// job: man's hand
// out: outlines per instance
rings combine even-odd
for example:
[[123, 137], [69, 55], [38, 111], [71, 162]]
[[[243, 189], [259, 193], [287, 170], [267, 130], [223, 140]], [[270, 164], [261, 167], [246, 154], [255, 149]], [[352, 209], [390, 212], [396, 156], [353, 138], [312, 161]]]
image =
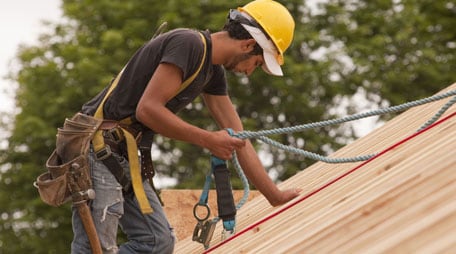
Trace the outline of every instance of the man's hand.
[[228, 160], [232, 158], [233, 151], [241, 148], [245, 146], [245, 140], [244, 140], [230, 136], [226, 130], [220, 130], [222, 131], [211, 132], [211, 133], [205, 142], [205, 147], [214, 155], [219, 158], [223, 160]]
[[280, 191], [279, 195], [276, 197], [269, 199], [268, 198], [269, 203], [273, 206], [278, 206], [286, 203], [291, 200], [295, 198], [299, 195], [302, 190], [298, 188], [294, 188], [296, 189], [287, 189], [289, 190]]

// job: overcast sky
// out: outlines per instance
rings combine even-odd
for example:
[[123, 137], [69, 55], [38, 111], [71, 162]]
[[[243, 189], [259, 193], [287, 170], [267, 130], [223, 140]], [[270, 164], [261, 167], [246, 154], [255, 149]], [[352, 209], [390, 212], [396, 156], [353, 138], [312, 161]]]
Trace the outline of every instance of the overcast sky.
[[46, 31], [45, 27], [42, 23], [43, 20], [56, 21], [60, 19], [62, 12], [60, 8], [61, 0], [4, 0], [0, 5], [0, 32], [1, 36], [0, 45], [0, 112], [9, 111], [13, 108], [14, 84], [6, 80], [5, 76], [11, 68], [11, 60], [16, 55], [18, 47], [21, 43], [30, 45], [36, 43], [39, 34]]

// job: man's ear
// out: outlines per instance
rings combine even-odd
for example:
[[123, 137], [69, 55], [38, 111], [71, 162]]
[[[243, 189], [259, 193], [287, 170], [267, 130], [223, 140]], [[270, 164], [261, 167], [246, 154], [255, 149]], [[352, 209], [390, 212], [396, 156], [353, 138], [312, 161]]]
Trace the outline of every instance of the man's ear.
[[249, 53], [253, 50], [255, 45], [256, 45], [257, 42], [253, 39], [245, 39], [247, 40], [243, 40], [242, 45], [241, 43], [242, 51], [245, 53]]

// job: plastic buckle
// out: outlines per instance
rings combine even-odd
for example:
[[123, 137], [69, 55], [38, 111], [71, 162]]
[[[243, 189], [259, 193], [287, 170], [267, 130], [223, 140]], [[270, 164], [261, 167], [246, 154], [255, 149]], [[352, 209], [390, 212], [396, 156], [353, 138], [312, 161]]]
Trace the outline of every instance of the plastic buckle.
[[95, 156], [97, 160], [104, 160], [111, 156], [112, 154], [112, 152], [109, 145], [104, 145], [106, 146], [102, 149], [96, 152], [95, 151]]
[[103, 132], [104, 136], [105, 137], [110, 139], [116, 143], [116, 144], [121, 142], [124, 140], [124, 136], [120, 128], [111, 128], [113, 129], [106, 130]]

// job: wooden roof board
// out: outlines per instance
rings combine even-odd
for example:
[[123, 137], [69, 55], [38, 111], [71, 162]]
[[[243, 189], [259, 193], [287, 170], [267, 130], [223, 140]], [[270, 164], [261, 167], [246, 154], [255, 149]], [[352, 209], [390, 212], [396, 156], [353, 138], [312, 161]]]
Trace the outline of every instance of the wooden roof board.
[[[170, 224], [173, 228], [177, 241], [192, 236], [194, 228], [195, 219], [192, 215], [195, 204], [199, 201], [202, 191], [203, 190], [189, 189], [163, 189], [160, 193], [161, 199], [163, 200], [164, 204], [163, 208]], [[217, 209], [216, 192], [214, 189], [210, 189], [208, 195], [208, 201], [207, 203], [215, 217], [218, 212]], [[244, 196], [244, 190], [233, 190], [233, 197], [236, 203]], [[254, 190], [250, 192], [248, 201], [261, 194], [259, 191]]]
[[[345, 253], [419, 252], [433, 253], [449, 250], [455, 250], [456, 240], [456, 199], [454, 195], [456, 188], [456, 158], [454, 154], [456, 147], [456, 117], [452, 117], [440, 124], [415, 136], [368, 162], [333, 164], [318, 162], [280, 184], [281, 188], [299, 187], [304, 190], [298, 199], [283, 206], [272, 208], [262, 196], [253, 199], [238, 211], [237, 222], [237, 236], [214, 249], [210, 249], [211, 253]], [[334, 153], [333, 157], [350, 157], [382, 151], [413, 135], [419, 127], [435, 114], [449, 99], [445, 99], [408, 110], [388, 122], [380, 128], [348, 145]], [[205, 252], [201, 245], [186, 238], [176, 245], [175, 253], [200, 253]], [[210, 246], [216, 245], [220, 240], [221, 223], [219, 223]], [[448, 116], [456, 111], [456, 105], [448, 110], [443, 117]], [[258, 225], [248, 230], [244, 230], [256, 222]], [[455, 84], [445, 90], [456, 89]]]

